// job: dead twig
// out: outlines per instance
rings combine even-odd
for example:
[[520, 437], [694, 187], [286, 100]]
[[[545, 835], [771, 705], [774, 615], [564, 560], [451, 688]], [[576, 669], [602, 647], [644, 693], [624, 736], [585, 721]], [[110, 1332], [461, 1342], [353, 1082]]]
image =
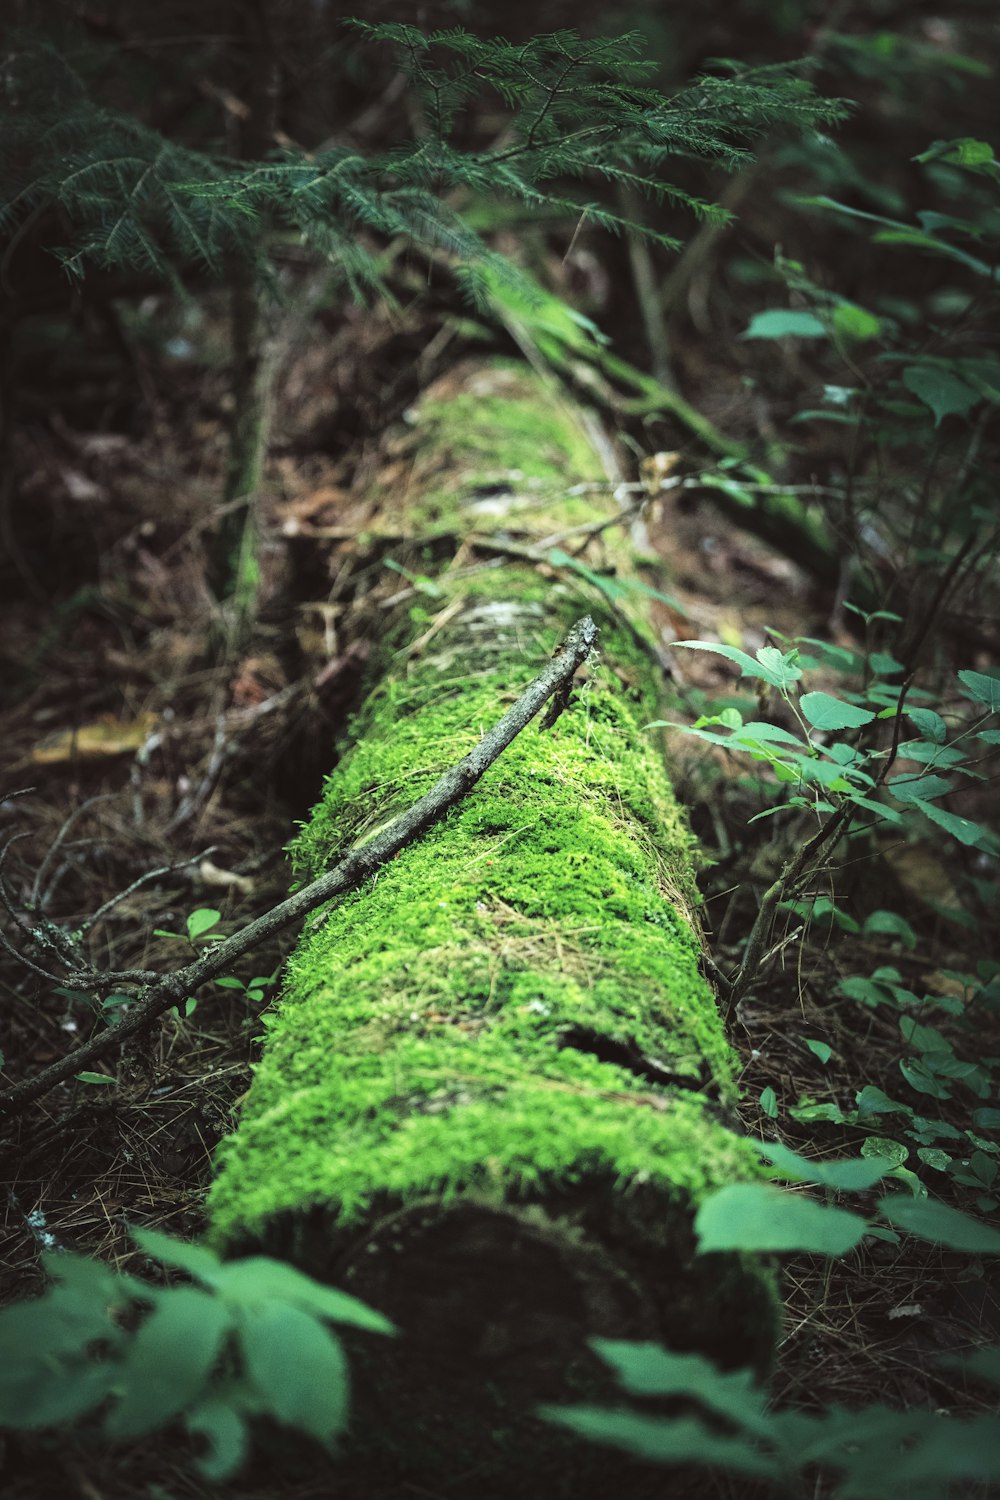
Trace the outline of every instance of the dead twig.
[[441, 776], [432, 789], [374, 838], [349, 852], [334, 868], [179, 971], [149, 983], [130, 1008], [115, 1024], [87, 1040], [67, 1055], [32, 1077], [0, 1094], [0, 1114], [11, 1117], [107, 1050], [148, 1028], [155, 1019], [218, 974], [228, 971], [234, 962], [278, 932], [298, 922], [323, 903], [358, 886], [407, 845], [422, 835], [464, 796], [554, 694], [567, 687], [578, 668], [586, 661], [597, 641], [598, 629], [591, 616], [585, 616], [571, 629], [561, 650], [470, 753]]

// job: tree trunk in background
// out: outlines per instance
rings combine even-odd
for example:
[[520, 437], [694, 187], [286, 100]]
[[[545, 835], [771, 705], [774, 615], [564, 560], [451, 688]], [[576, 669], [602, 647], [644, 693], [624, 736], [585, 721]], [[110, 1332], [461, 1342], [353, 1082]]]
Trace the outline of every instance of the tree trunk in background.
[[566, 556], [582, 539], [563, 537], [556, 567], [523, 558], [526, 546], [546, 557], [556, 535], [615, 514], [608, 489], [570, 496], [567, 486], [604, 477], [582, 420], [524, 368], [500, 364], [464, 367], [425, 393], [385, 488], [380, 524], [427, 540], [413, 551], [415, 586], [393, 609], [353, 742], [294, 848], [297, 873], [309, 878], [412, 802], [500, 716], [583, 612], [601, 624], [601, 658], [552, 728], [528, 727], [452, 814], [360, 890], [314, 921], [294, 953], [238, 1130], [224, 1145], [209, 1208], [214, 1242], [237, 1252], [263, 1248], [352, 1291], [397, 1321], [401, 1338], [372, 1352], [358, 1402], [351, 1494], [392, 1494], [408, 1482], [438, 1496], [604, 1494], [623, 1460], [571, 1449], [531, 1417], [537, 1402], [597, 1393], [601, 1380], [588, 1336], [654, 1339], [734, 1365], [766, 1366], [774, 1336], [773, 1296], [766, 1274], [738, 1257], [693, 1256], [692, 1212], [709, 1190], [756, 1173], [751, 1147], [732, 1132], [736, 1069], [713, 995], [700, 974], [691, 847], [648, 722], [662, 707], [662, 673], [642, 610], [626, 614], [631, 558], [619, 525], [591, 538], [579, 569]]
[[[213, 591], [224, 609], [223, 648], [238, 653], [246, 643], [255, 615], [259, 578], [258, 547], [258, 504], [271, 417], [271, 398], [275, 361], [274, 342], [269, 325], [268, 292], [255, 257], [233, 256], [229, 267], [233, 413], [222, 514], [214, 544], [211, 573]], [[244, 0], [241, 10], [244, 32], [245, 80], [245, 114], [239, 122], [239, 155], [250, 161], [261, 161], [273, 147], [279, 82], [278, 51], [272, 33], [270, 0]]]

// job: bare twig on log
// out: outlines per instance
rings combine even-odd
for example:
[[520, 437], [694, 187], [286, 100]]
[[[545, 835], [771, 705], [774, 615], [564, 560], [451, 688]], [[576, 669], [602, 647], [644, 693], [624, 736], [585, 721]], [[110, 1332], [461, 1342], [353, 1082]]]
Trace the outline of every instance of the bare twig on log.
[[586, 660], [597, 642], [598, 629], [591, 616], [585, 616], [572, 627], [561, 650], [470, 753], [441, 776], [432, 789], [372, 839], [349, 852], [335, 867], [238, 932], [215, 945], [190, 965], [147, 986], [127, 1012], [115, 1023], [33, 1077], [0, 1094], [0, 1115], [13, 1116], [107, 1050], [149, 1027], [154, 1020], [206, 982], [229, 969], [234, 962], [279, 931], [294, 924], [323, 903], [358, 886], [407, 845], [422, 835], [473, 787], [504, 750], [556, 692], [566, 689], [576, 671]]

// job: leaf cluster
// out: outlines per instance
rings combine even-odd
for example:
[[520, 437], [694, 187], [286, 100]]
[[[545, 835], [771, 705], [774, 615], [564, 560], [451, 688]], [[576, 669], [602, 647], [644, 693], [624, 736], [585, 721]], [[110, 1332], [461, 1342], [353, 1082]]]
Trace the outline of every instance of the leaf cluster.
[[[616, 1408], [593, 1405], [542, 1408], [542, 1416], [586, 1439], [612, 1446], [647, 1461], [667, 1464], [690, 1463], [765, 1479], [793, 1497], [814, 1493], [817, 1471], [825, 1473], [834, 1500], [881, 1500], [882, 1495], [907, 1492], [922, 1500], [944, 1500], [956, 1484], [1000, 1477], [1000, 1421], [993, 1415], [943, 1421], [940, 1414], [924, 1410], [899, 1411], [877, 1402], [858, 1410], [831, 1403], [818, 1413], [773, 1410], [751, 1371], [724, 1372], [699, 1355], [674, 1353], [654, 1344], [594, 1339], [593, 1347], [612, 1369], [624, 1395], [643, 1404]], [[878, 1202], [876, 1219], [768, 1185], [744, 1183], [727, 1186], [704, 1201], [694, 1222], [699, 1253], [804, 1251], [836, 1257], [855, 1249], [866, 1236], [898, 1240], [895, 1227], [935, 1244], [971, 1254], [1000, 1256], [1000, 1231], [925, 1196], [889, 1192]], [[828, 1193], [869, 1191], [882, 1179], [899, 1175], [888, 1158], [872, 1156], [821, 1163], [807, 1160], [779, 1142], [759, 1145], [775, 1177], [813, 1185]], [[949, 1360], [974, 1379], [1000, 1386], [1000, 1349], [981, 1349], [969, 1360]], [[681, 1397], [694, 1408], [689, 1416], [660, 1415], [648, 1403]]]
[[0, 1427], [31, 1431], [71, 1423], [100, 1411], [104, 1436], [114, 1441], [134, 1440], [177, 1421], [208, 1446], [197, 1464], [207, 1479], [223, 1479], [237, 1470], [246, 1455], [251, 1422], [265, 1415], [330, 1447], [347, 1420], [349, 1381], [344, 1351], [328, 1323], [344, 1324], [386, 1335], [394, 1331], [386, 1319], [349, 1295], [316, 1282], [286, 1264], [260, 1256], [224, 1262], [205, 1246], [181, 1243], [156, 1231], [133, 1233], [141, 1250], [190, 1277], [193, 1285], [153, 1286], [80, 1255], [50, 1252], [43, 1259], [53, 1284], [42, 1297], [0, 1311]]
[[[275, 233], [291, 234], [331, 263], [357, 298], [388, 294], [376, 244], [402, 237], [463, 267], [466, 284], [478, 293], [474, 267], [504, 266], [462, 216], [454, 199], [509, 200], [530, 211], [543, 206], [617, 231], [627, 222], [596, 196], [581, 196], [569, 183], [629, 187], [658, 201], [675, 202], [706, 218], [722, 211], [669, 181], [665, 163], [693, 157], [731, 169], [744, 161], [755, 138], [780, 126], [803, 128], [839, 116], [843, 106], [820, 99], [792, 66], [707, 76], [669, 98], [648, 86], [637, 35], [584, 41], [568, 30], [536, 38], [522, 46], [478, 39], [459, 29], [425, 35], [413, 26], [352, 23], [365, 37], [393, 48], [422, 102], [428, 129], [419, 137], [369, 157], [341, 144], [315, 150], [277, 147], [267, 159], [247, 163], [213, 150], [182, 147], [133, 116], [98, 104], [69, 53], [34, 35], [22, 35], [9, 47], [2, 83], [5, 96], [4, 150], [0, 155], [0, 230], [14, 236], [43, 215], [59, 225], [58, 256], [69, 273], [80, 277], [88, 266], [126, 267], [179, 281], [192, 266], [220, 275], [233, 254], [266, 260]], [[462, 113], [488, 91], [499, 97], [511, 118], [500, 139], [483, 150], [458, 145], [454, 136]], [[671, 237], [632, 225], [671, 246]]]

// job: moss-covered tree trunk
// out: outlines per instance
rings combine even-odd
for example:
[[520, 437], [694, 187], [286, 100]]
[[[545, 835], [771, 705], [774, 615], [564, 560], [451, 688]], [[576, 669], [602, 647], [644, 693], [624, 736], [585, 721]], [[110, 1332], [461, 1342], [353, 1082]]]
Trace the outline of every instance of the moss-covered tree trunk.
[[618, 505], [607, 489], [580, 483], [604, 477], [582, 421], [523, 368], [500, 365], [467, 367], [425, 394], [383, 500], [385, 526], [427, 538], [413, 591], [395, 607], [351, 748], [294, 848], [298, 873], [309, 877], [413, 801], [495, 721], [585, 610], [601, 622], [601, 657], [551, 728], [530, 725], [444, 822], [309, 927], [293, 956], [237, 1133], [224, 1144], [210, 1208], [217, 1243], [287, 1256], [385, 1310], [403, 1331], [391, 1350], [377, 1349], [357, 1425], [375, 1472], [449, 1495], [522, 1493], [587, 1493], [593, 1455], [574, 1474], [558, 1439], [529, 1419], [533, 1405], [582, 1390], [596, 1377], [587, 1336], [654, 1339], [732, 1364], [767, 1363], [774, 1318], [765, 1277], [737, 1257], [694, 1257], [692, 1213], [709, 1189], [754, 1173], [751, 1149], [732, 1130], [736, 1071], [714, 998], [700, 973], [690, 844], [648, 722], [661, 708], [661, 675], [642, 609], [625, 613], [631, 560], [621, 526], [592, 535], [580, 569], [567, 563], [589, 524], [610, 518]]

